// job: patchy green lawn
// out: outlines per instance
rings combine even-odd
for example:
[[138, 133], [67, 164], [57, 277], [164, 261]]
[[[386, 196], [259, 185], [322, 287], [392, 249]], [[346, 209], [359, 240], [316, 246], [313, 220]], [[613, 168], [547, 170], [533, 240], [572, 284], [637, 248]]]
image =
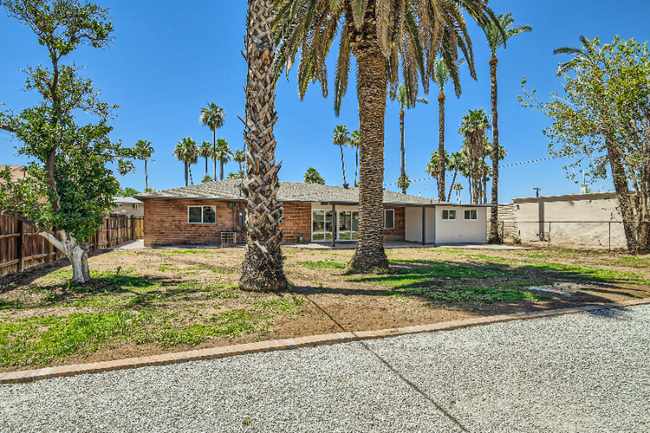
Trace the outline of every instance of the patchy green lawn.
[[[650, 295], [649, 257], [560, 250], [477, 251], [448, 248], [388, 250], [390, 268], [367, 273], [353, 273], [348, 266], [353, 250], [307, 250], [286, 248], [286, 272], [292, 286], [288, 292], [277, 294], [258, 294], [242, 292], [237, 287], [243, 250], [239, 249], [200, 250], [121, 250], [102, 253], [90, 259], [92, 282], [84, 286], [70, 285], [71, 269], [59, 264], [0, 279], [0, 371], [21, 367], [104, 360], [279, 338], [285, 338], [334, 332], [381, 329], [461, 319], [478, 315], [504, 314], [602, 303]], [[545, 292], [531, 289], [538, 286], [553, 288], [558, 281], [576, 288], [570, 293]]]

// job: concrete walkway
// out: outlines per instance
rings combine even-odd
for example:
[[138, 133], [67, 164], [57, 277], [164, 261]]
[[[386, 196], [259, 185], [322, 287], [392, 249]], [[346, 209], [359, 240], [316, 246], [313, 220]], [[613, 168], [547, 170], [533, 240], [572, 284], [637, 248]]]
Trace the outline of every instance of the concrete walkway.
[[53, 379], [24, 384], [0, 386], [0, 432], [47, 432], [52, 431], [105, 432], [487, 432], [650, 432], [650, 305], [496, 324], [450, 331], [255, 354], [204, 361]]

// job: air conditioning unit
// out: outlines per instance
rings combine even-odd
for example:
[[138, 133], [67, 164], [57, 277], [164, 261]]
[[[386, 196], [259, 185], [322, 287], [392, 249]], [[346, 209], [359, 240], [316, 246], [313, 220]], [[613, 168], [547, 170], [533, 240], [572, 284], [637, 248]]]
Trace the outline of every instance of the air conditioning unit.
[[232, 247], [236, 245], [236, 239], [237, 233], [235, 232], [221, 232], [221, 247]]

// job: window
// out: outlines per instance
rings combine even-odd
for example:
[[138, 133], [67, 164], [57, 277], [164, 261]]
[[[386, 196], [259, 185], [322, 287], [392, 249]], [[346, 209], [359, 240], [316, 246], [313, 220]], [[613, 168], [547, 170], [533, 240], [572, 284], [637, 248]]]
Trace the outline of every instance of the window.
[[283, 224], [284, 223], [283, 208], [282, 206], [279, 211], [280, 223], [281, 224]]
[[132, 205], [133, 209], [138, 209], [138, 204], [134, 204]]
[[443, 210], [442, 213], [442, 219], [445, 220], [456, 220], [456, 210]]
[[244, 210], [238, 210], [238, 227], [243, 228], [246, 226], [246, 211]]
[[188, 206], [188, 220], [189, 224], [216, 224], [216, 206]]
[[389, 209], [384, 211], [384, 229], [394, 229], [394, 211], [393, 209]]
[[465, 210], [464, 213], [464, 219], [467, 220], [477, 220], [478, 218], [477, 214], [477, 210]]

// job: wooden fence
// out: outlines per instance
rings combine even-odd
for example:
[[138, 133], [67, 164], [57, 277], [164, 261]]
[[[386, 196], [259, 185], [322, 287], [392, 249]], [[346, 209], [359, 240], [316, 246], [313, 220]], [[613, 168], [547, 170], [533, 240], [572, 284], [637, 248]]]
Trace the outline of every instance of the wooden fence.
[[[38, 234], [33, 226], [24, 223], [13, 217], [0, 215], [0, 277], [15, 272], [21, 272], [28, 268], [44, 263], [55, 261], [65, 256], [43, 237]], [[90, 245], [90, 251], [108, 248], [135, 239], [143, 239], [144, 218], [125, 215], [112, 215], [105, 218], [104, 222], [94, 235], [87, 240]]]

